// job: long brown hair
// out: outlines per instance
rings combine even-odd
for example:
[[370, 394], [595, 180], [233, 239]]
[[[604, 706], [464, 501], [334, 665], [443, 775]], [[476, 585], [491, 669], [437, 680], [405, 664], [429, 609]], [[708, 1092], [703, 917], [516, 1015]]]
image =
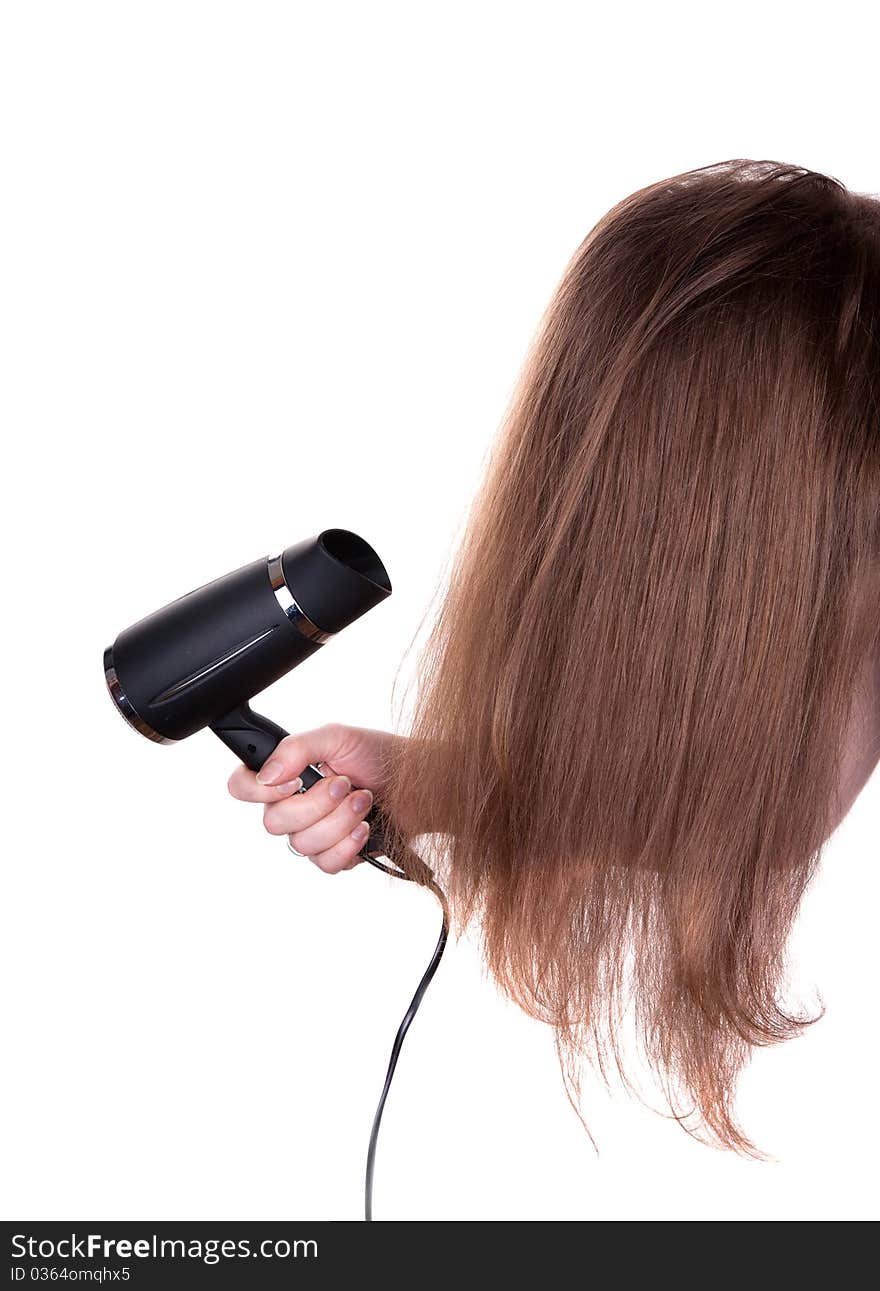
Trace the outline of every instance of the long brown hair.
[[813, 1019], [784, 1000], [786, 936], [834, 819], [841, 745], [860, 669], [877, 639], [880, 616], [880, 202], [802, 166], [735, 159], [656, 182], [620, 202], [593, 229], [574, 255], [543, 320], [443, 589], [443, 600], [419, 661], [407, 739], [393, 742], [382, 805], [391, 825], [391, 853], [412, 843], [446, 886], [459, 928], [478, 917], [495, 980], [529, 1013], [553, 1025], [571, 1081], [583, 1056], [626, 1077], [622, 1037], [632, 1026], [678, 1120], [700, 1138], [745, 1152], [756, 1151], [734, 1114], [734, 1086], [751, 1047], [784, 1040]]

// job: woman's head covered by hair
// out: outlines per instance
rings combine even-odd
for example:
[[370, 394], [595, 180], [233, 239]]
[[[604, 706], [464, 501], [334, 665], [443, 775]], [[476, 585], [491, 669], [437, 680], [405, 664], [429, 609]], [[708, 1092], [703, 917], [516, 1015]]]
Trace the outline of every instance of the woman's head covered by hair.
[[404, 740], [395, 742], [382, 806], [391, 823], [389, 854], [411, 842], [446, 885], [459, 926], [480, 919], [488, 967], [506, 992], [531, 1014], [552, 1024], [570, 1076], [583, 1056], [626, 1073], [619, 1036], [632, 1026], [677, 1118], [701, 1138], [746, 1152], [755, 1150], [734, 1115], [735, 1080], [751, 1049], [793, 1036], [810, 1020], [784, 1001], [785, 948], [790, 926], [836, 816], [841, 745], [860, 668], [876, 643], [880, 618], [880, 202], [801, 166], [738, 160], [692, 171], [646, 187], [614, 206], [578, 248], [547, 310], [472, 511], [418, 669], [418, 691]]

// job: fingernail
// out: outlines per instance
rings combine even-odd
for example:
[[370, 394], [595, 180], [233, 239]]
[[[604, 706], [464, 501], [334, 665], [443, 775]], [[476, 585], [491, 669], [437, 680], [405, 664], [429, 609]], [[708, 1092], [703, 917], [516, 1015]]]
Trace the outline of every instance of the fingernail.
[[279, 760], [275, 759], [271, 759], [263, 765], [263, 766], [256, 776], [257, 782], [263, 785], [272, 785], [285, 771], [284, 764]]
[[279, 791], [289, 794], [297, 793], [302, 787], [302, 778], [297, 776], [294, 780], [274, 786]]
[[372, 792], [368, 790], [363, 789], [351, 796], [350, 805], [355, 814], [359, 814], [367, 810], [372, 800]]
[[347, 776], [340, 776], [330, 782], [328, 792], [332, 800], [339, 801], [343, 799], [349, 791], [351, 786], [350, 781]]
[[366, 839], [370, 831], [369, 824], [365, 821], [361, 821], [351, 832], [350, 838], [359, 841]]

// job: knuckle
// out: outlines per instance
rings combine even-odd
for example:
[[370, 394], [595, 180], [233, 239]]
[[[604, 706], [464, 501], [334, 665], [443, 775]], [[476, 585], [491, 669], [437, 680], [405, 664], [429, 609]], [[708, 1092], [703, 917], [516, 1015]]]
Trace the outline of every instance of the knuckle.
[[263, 823], [265, 828], [270, 834], [277, 835], [286, 832], [278, 818], [278, 814], [268, 806], [264, 808], [263, 817]]
[[342, 723], [336, 722], [328, 722], [318, 729], [323, 744], [332, 746], [336, 746], [342, 743], [345, 728]]
[[361, 844], [346, 836], [335, 845], [324, 853], [328, 872], [339, 873], [349, 868], [355, 861]]
[[326, 856], [320, 862], [320, 867], [324, 873], [331, 875], [335, 875], [341, 872], [345, 865], [345, 861], [335, 856]]

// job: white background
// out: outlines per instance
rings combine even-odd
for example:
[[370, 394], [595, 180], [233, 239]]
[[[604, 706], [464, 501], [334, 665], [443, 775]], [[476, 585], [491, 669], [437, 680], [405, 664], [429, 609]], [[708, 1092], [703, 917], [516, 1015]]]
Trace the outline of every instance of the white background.
[[[1, 1215], [8, 1218], [359, 1218], [366, 1139], [394, 1030], [435, 941], [438, 918], [430, 897], [365, 868], [331, 880], [263, 832], [259, 811], [226, 796], [231, 755], [207, 733], [165, 750], [127, 731], [105, 696], [101, 652], [123, 626], [204, 581], [332, 525], [354, 528], [376, 547], [390, 571], [395, 595], [266, 695], [259, 706], [294, 731], [331, 721], [390, 726], [392, 691], [478, 484], [528, 342], [570, 254], [612, 202], [654, 179], [732, 156], [768, 157], [827, 170], [858, 191], [880, 189], [875, 135], [877, 34], [868, 4], [623, 5], [478, 3], [23, 3], [3, 5], [0, 77], [2, 148], [4, 771]], [[708, 1149], [624, 1095], [588, 1086], [584, 1107], [601, 1149], [597, 1158], [565, 1098], [549, 1031], [504, 1002], [483, 975], [475, 941], [452, 947], [408, 1039], [382, 1130], [376, 1180], [376, 1216], [406, 1219], [853, 1219], [876, 1215], [876, 948], [880, 790], [876, 774], [833, 839], [792, 943], [797, 982], [822, 992], [828, 1015], [805, 1037], [754, 1059], [739, 1100], [747, 1127], [777, 1161], [762, 1166]]]

